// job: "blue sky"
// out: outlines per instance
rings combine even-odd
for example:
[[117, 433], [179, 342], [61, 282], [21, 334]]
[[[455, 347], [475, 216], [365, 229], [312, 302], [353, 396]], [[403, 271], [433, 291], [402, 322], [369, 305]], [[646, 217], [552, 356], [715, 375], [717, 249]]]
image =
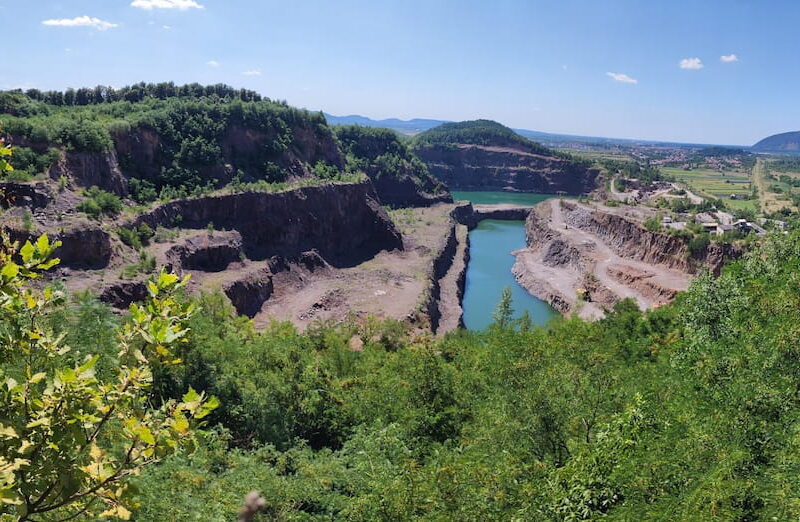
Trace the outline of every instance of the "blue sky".
[[487, 117], [514, 127], [560, 133], [746, 145], [770, 134], [800, 129], [800, 107], [796, 95], [800, 81], [800, 1], [567, 0], [537, 1], [409, 0], [388, 1], [314, 0], [0, 0], [4, 54], [0, 88], [35, 87], [44, 89], [104, 85], [120, 86], [138, 81], [219, 82], [250, 88], [297, 106], [338, 114], [360, 114], [375, 118], [418, 117], [457, 120]]

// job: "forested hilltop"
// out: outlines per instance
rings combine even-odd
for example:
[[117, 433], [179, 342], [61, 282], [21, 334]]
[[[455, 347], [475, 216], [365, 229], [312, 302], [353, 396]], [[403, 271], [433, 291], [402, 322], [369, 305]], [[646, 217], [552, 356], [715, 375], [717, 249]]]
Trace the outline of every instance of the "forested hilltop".
[[[304, 178], [327, 180], [351, 179], [362, 171], [353, 170], [365, 167], [341, 149], [323, 114], [294, 108], [281, 101], [273, 101], [254, 92], [222, 85], [204, 86], [197, 84], [178, 86], [171, 83], [147, 84], [142, 83], [120, 89], [101, 87], [63, 91], [10, 91], [0, 93], [0, 128], [15, 147], [17, 165], [11, 181], [28, 181], [38, 177], [65, 178], [84, 188], [94, 186], [121, 196], [129, 196], [140, 203], [186, 196], [232, 184], [255, 183], [278, 183]], [[413, 184], [412, 190], [435, 189], [445, 195], [447, 190], [434, 184], [422, 165], [407, 167], [403, 162], [410, 162], [408, 150], [383, 140], [388, 150], [372, 155], [382, 157], [380, 163], [367, 169], [373, 177], [397, 178]]]

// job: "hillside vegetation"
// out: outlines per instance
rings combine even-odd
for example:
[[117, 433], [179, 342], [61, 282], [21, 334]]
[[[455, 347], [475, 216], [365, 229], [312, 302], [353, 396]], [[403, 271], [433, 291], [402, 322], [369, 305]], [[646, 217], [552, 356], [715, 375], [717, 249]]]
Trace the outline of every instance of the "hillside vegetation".
[[406, 186], [404, 197], [392, 199], [391, 190], [377, 190], [388, 204], [415, 204], [426, 201], [426, 195], [447, 194], [430, 176], [422, 163], [390, 132], [349, 126], [340, 132], [342, 149], [322, 114], [289, 107], [285, 102], [269, 100], [253, 92], [220, 85], [209, 86], [162, 84], [138, 84], [118, 90], [106, 87], [42, 92], [37, 90], [0, 92], [0, 127], [14, 145], [20, 168], [12, 178], [22, 182], [38, 177], [65, 175], [87, 189], [93, 185], [143, 203], [158, 199], [172, 199], [233, 184], [254, 183], [280, 183], [295, 178], [344, 179], [364, 170], [373, 178]]
[[[544, 329], [510, 321], [507, 303], [497, 309], [496, 324], [484, 333], [459, 332], [442, 340], [413, 336], [402, 323], [368, 320], [317, 325], [300, 335], [290, 324], [276, 323], [257, 333], [248, 319], [235, 316], [223, 296], [210, 294], [194, 301], [202, 311], [189, 319], [185, 342], [175, 348], [181, 364], [153, 367], [152, 403], [183, 397], [190, 388], [219, 398], [196, 452], [178, 454], [148, 468], [133, 482], [131, 507], [135, 520], [230, 520], [247, 491], [259, 489], [267, 504], [262, 520], [499, 520], [658, 519], [681, 520], [787, 520], [800, 516], [798, 472], [800, 413], [796, 391], [800, 388], [800, 333], [796, 319], [800, 293], [795, 283], [800, 263], [800, 235], [778, 236], [727, 269], [718, 280], [702, 277], [674, 303], [645, 314], [624, 300], [602, 321], [560, 320]], [[117, 355], [115, 329], [120, 319], [86, 295], [45, 316], [50, 329], [66, 334], [65, 344], [100, 357], [98, 376], [113, 372]]]
[[502, 190], [528, 192], [582, 194], [590, 192], [596, 187], [596, 180], [599, 170], [592, 168], [592, 161], [576, 158], [566, 153], [552, 150], [521, 136], [512, 130], [496, 122], [487, 119], [453, 123], [446, 123], [422, 133], [412, 139], [412, 150], [428, 167], [432, 175], [454, 190]]
[[535, 154], [556, 155], [557, 153], [518, 134], [509, 128], [494, 121], [482, 119], [470, 121], [445, 123], [417, 135], [413, 140], [414, 147], [424, 147], [434, 145], [459, 144], [505, 147], [513, 147]]
[[409, 206], [420, 203], [424, 196], [440, 196], [441, 201], [449, 198], [445, 187], [431, 176], [425, 164], [411, 152], [406, 142], [402, 141], [395, 132], [387, 129], [366, 127], [355, 125], [333, 127], [350, 170], [365, 172], [372, 181], [385, 204], [396, 206]]
[[[279, 324], [258, 335], [209, 297], [202, 303], [205, 313], [193, 320], [193, 339], [185, 352], [186, 366], [159, 382], [166, 395], [174, 396], [191, 386], [219, 396], [222, 404], [212, 419], [222, 425], [195, 457], [177, 457], [141, 478], [142, 519], [180, 518], [200, 509], [223, 520], [248, 489], [258, 488], [269, 502], [268, 519], [327, 519], [576, 520], [608, 516], [614, 519], [748, 520], [796, 518], [800, 512], [797, 468], [800, 415], [796, 394], [800, 381], [796, 312], [800, 294], [792, 282], [800, 264], [800, 235], [776, 239], [731, 267], [717, 281], [703, 277], [675, 303], [644, 315], [625, 300], [605, 319], [594, 324], [574, 319], [531, 330], [498, 316], [498, 325], [483, 334], [462, 332], [441, 341], [410, 339], [392, 322], [320, 326], [303, 335]], [[352, 352], [347, 345], [354, 334], [365, 341], [364, 352]], [[168, 487], [174, 495], [160, 495]]]

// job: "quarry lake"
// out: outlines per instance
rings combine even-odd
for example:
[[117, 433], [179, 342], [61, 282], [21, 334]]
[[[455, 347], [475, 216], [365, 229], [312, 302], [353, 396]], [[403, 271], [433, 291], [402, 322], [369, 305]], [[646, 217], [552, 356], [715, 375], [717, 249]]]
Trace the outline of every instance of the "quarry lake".
[[[472, 330], [482, 330], [493, 322], [492, 314], [500, 300], [504, 287], [510, 287], [512, 292], [514, 316], [518, 317], [526, 310], [536, 325], [544, 324], [558, 313], [549, 304], [531, 295], [518, 284], [511, 271], [515, 259], [511, 252], [526, 246], [524, 221], [483, 220], [469, 233], [470, 245], [470, 261], [467, 269], [465, 291], [462, 304], [465, 326]], [[458, 192], [453, 192], [454, 199], [468, 199], [476, 203], [478, 198], [462, 198]], [[547, 195], [525, 194], [523, 196], [536, 196], [544, 200]]]
[[[452, 196], [455, 201], [469, 201], [475, 205], [490, 204], [534, 205], [554, 196], [550, 194], [524, 193], [518, 192], [490, 191], [451, 191]], [[523, 242], [518, 248], [524, 247], [524, 240]]]

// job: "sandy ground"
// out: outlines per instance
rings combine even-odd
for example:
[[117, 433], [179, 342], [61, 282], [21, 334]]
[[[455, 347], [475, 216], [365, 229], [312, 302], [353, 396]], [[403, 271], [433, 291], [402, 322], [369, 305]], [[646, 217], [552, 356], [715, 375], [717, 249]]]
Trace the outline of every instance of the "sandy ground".
[[440, 204], [427, 208], [406, 209], [392, 212], [392, 217], [403, 233], [405, 251], [382, 252], [372, 259], [353, 268], [319, 270], [314, 272], [292, 270], [274, 277], [275, 293], [266, 302], [254, 319], [257, 327], [264, 326], [272, 320], [289, 320], [301, 329], [319, 320], [344, 320], [350, 313], [358, 317], [372, 314], [378, 317], [405, 320], [413, 317], [418, 310], [429, 284], [428, 276], [437, 248], [444, 239], [449, 227], [449, 212], [455, 207], [451, 204]]
[[568, 226], [565, 221], [559, 200], [551, 200], [543, 204], [549, 228], [581, 253], [582, 267], [574, 264], [555, 266], [545, 258], [545, 245], [535, 246], [514, 252], [517, 258], [514, 271], [520, 283], [535, 295], [552, 302], [555, 298], [566, 303], [562, 312], [574, 312], [587, 319], [602, 317], [604, 308], [612, 304], [605, 296], [600, 302], [578, 300], [579, 290], [586, 290], [588, 273], [598, 290], [595, 294], [606, 296], [609, 290], [614, 299], [633, 298], [642, 309], [652, 308], [668, 301], [673, 293], [688, 288], [690, 276], [680, 271], [621, 257], [599, 237], [591, 233]]

